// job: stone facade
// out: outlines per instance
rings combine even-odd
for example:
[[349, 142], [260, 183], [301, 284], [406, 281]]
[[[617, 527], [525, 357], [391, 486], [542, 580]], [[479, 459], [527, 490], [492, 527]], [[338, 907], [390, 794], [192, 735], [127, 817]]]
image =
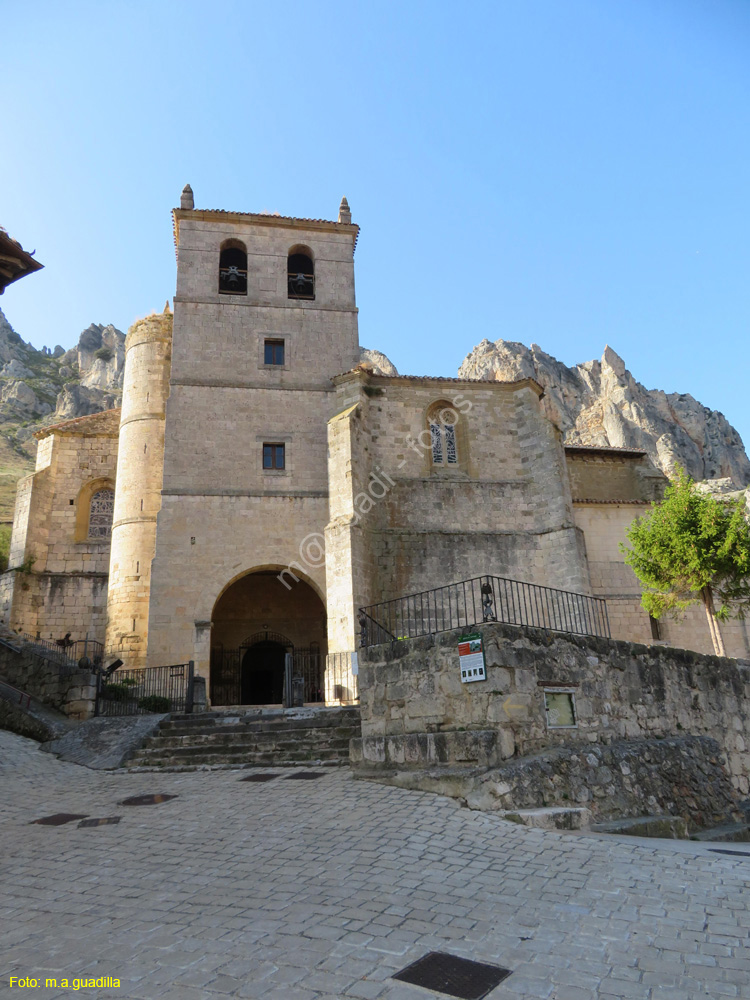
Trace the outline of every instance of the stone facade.
[[90, 525], [93, 498], [114, 492], [120, 410], [112, 410], [52, 426], [37, 434], [39, 441], [35, 473], [20, 480], [10, 550], [9, 571], [1, 576], [4, 617], [12, 627], [45, 638], [57, 638], [70, 631], [76, 637], [103, 641], [106, 621], [110, 541], [108, 530]]
[[[540, 388], [530, 379], [507, 383], [376, 376], [361, 369], [336, 378], [339, 414], [329, 423], [330, 520], [326, 533], [326, 555], [337, 592], [329, 604], [338, 614], [329, 616], [329, 634], [342, 649], [355, 642], [355, 608], [482, 574], [494, 574], [588, 594], [589, 584], [582, 534], [575, 524], [563, 450], [559, 434], [540, 409]], [[433, 463], [428, 413], [437, 404], [450, 412], [456, 434], [457, 462], [453, 465]]]
[[86, 671], [61, 669], [59, 664], [36, 654], [26, 647], [19, 652], [0, 644], [0, 676], [10, 684], [17, 687], [46, 705], [56, 708], [72, 719], [84, 720], [93, 715], [96, 698], [96, 676]]
[[[450, 764], [496, 765], [507, 759], [577, 744], [606, 746], [618, 740], [649, 739], [689, 735], [715, 739], [725, 753], [733, 786], [744, 796], [750, 791], [750, 663], [677, 649], [589, 637], [579, 637], [489, 623], [473, 630], [483, 634], [488, 680], [466, 684], [460, 681], [457, 645], [464, 630], [370, 647], [359, 654], [362, 722], [362, 742], [355, 755], [362, 766], [377, 770]], [[565, 724], [565, 714], [549, 715], [558, 693], [573, 701], [572, 725]]]
[[[277, 571], [298, 562], [305, 538], [322, 539], [328, 516], [328, 495], [326, 422], [336, 407], [330, 375], [355, 367], [359, 360], [352, 252], [359, 228], [346, 221], [328, 222], [182, 209], [175, 213], [178, 248], [178, 273], [169, 399], [167, 403], [163, 490], [152, 573], [148, 659], [152, 664], [192, 659], [205, 675], [210, 669], [212, 614], [226, 590], [251, 572]], [[247, 293], [235, 294], [220, 291], [219, 268], [221, 249], [229, 239], [247, 251]], [[289, 298], [286, 260], [295, 248], [304, 248], [314, 265], [314, 299]], [[326, 592], [325, 560], [307, 560], [297, 576], [324, 600]], [[284, 447], [284, 468], [263, 468], [263, 445], [268, 442]], [[266, 364], [265, 341], [283, 344], [283, 364]], [[285, 619], [298, 615], [294, 589], [285, 591], [288, 606], [281, 613]], [[247, 609], [247, 630], [264, 611]], [[270, 620], [269, 629], [282, 632], [277, 621]]]
[[[136, 322], [126, 339], [122, 409], [56, 424], [39, 433], [37, 470], [19, 484], [9, 572], [0, 578], [0, 601], [11, 627], [52, 639], [64, 634], [106, 641], [106, 654], [132, 667], [193, 662], [210, 690], [218, 671], [282, 670], [289, 649], [337, 666], [335, 673], [310, 680], [307, 689], [349, 702], [355, 689], [351, 655], [358, 645], [357, 610], [363, 606], [488, 573], [607, 599], [615, 637], [652, 642], [652, 627], [618, 547], [629, 520], [660, 496], [666, 481], [639, 450], [566, 448], [535, 378], [441, 379], [399, 376], [376, 351], [360, 355], [353, 259], [358, 232], [344, 200], [337, 222], [195, 209], [188, 189], [173, 216], [178, 259], [175, 309]], [[92, 496], [116, 484], [111, 538], [92, 538], [87, 528]], [[664, 624], [661, 640], [709, 651], [708, 629], [692, 614], [685, 624]], [[724, 628], [729, 651], [746, 656], [750, 648], [744, 625]], [[248, 690], [236, 677], [224, 690]], [[247, 650], [263, 645], [260, 660]]]

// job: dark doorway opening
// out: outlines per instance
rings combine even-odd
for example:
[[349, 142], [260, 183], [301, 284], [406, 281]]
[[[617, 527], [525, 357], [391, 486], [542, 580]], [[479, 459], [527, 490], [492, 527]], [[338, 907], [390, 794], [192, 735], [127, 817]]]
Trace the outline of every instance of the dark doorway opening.
[[265, 705], [282, 704], [284, 696], [284, 680], [286, 647], [280, 643], [272, 641], [261, 641], [249, 647], [243, 655], [241, 667], [241, 703], [251, 705]]

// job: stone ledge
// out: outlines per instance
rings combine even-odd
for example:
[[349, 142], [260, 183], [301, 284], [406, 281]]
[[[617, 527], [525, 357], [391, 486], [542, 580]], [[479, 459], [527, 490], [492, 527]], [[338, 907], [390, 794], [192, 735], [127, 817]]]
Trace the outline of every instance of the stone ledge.
[[432, 733], [427, 732], [384, 736], [368, 736], [353, 739], [350, 744], [350, 762], [354, 768], [379, 768], [393, 766], [412, 768], [423, 768], [435, 765], [477, 767], [491, 767], [501, 761], [500, 733], [495, 730], [469, 730]]

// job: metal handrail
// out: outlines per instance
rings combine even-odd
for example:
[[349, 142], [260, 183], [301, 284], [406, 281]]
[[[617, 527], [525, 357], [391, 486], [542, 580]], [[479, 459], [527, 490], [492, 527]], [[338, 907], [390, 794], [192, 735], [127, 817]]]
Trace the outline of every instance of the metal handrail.
[[103, 644], [93, 640], [74, 640], [67, 646], [60, 645], [57, 641], [38, 638], [26, 633], [20, 633], [20, 637], [24, 642], [27, 648], [34, 654], [50, 661], [69, 668], [76, 668], [81, 657], [86, 656], [92, 661], [103, 658], [104, 648]]
[[0, 680], [0, 692], [3, 689], [8, 689], [16, 695], [20, 696], [18, 699], [18, 704], [23, 708], [30, 708], [32, 698], [29, 694], [3, 680]]
[[359, 609], [360, 646], [364, 647], [384, 642], [416, 637], [489, 622], [499, 622], [582, 635], [611, 637], [606, 600], [587, 595], [500, 577], [487, 575], [416, 593]]

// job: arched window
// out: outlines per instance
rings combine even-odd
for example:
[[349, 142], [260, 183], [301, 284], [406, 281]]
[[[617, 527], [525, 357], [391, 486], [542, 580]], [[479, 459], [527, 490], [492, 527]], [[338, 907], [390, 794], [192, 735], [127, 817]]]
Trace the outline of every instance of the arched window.
[[111, 537], [115, 494], [112, 489], [104, 488], [96, 491], [91, 497], [89, 509], [88, 539], [107, 539]]
[[219, 267], [219, 293], [243, 295], [247, 294], [247, 254], [245, 245], [240, 241], [232, 239], [224, 242], [221, 247]]
[[315, 285], [314, 264], [311, 251], [308, 247], [296, 246], [289, 251], [287, 272], [288, 276], [288, 298], [314, 300], [315, 296]]
[[430, 406], [427, 414], [430, 433], [431, 453], [432, 466], [455, 466], [459, 465], [456, 427], [459, 417], [457, 410], [447, 401], [438, 401]]

